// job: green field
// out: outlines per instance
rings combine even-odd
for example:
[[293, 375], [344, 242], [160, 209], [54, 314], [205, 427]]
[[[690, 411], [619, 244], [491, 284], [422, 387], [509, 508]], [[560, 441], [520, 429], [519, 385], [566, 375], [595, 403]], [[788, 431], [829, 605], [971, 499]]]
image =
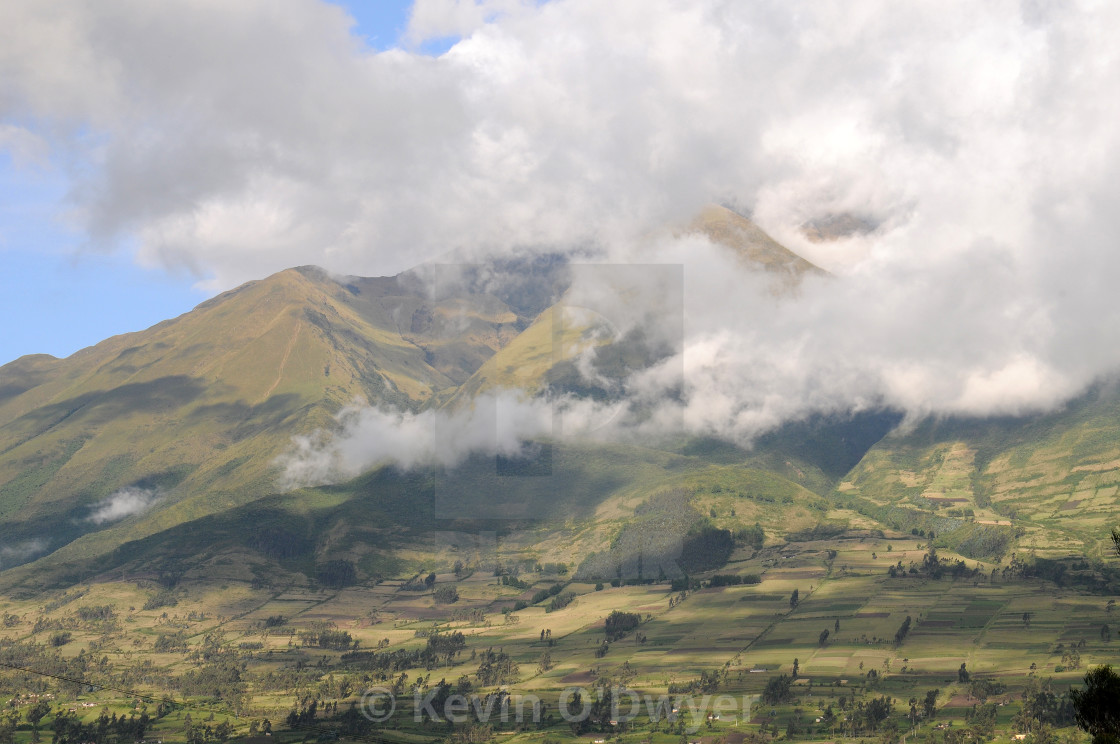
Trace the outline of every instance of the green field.
[[[919, 738], [969, 728], [978, 681], [990, 681], [989, 701], [996, 709], [995, 741], [1011, 741], [1025, 692], [1038, 685], [1060, 697], [1092, 665], [1116, 661], [1115, 642], [1101, 637], [1102, 625], [1116, 625], [1107, 598], [1020, 577], [991, 579], [990, 566], [968, 561], [969, 576], [887, 576], [888, 561], [921, 562], [922, 542], [902, 533], [852, 533], [826, 541], [778, 544], [742, 554], [720, 573], [760, 574], [761, 583], [704, 588], [704, 575], [689, 589], [661, 584], [618, 586], [571, 582], [566, 574], [525, 571], [511, 587], [479, 565], [436, 575], [433, 586], [407, 592], [408, 576], [331, 591], [304, 584], [273, 590], [254, 588], [234, 555], [226, 556], [227, 580], [181, 578], [169, 595], [176, 604], [144, 609], [161, 590], [154, 581], [98, 582], [20, 602], [4, 601], [3, 663], [82, 681], [81, 685], [10, 668], [1, 674], [6, 687], [25, 691], [13, 697], [8, 709], [26, 712], [37, 695], [53, 695], [40, 728], [50, 733], [59, 714], [93, 722], [101, 715], [150, 714], [149, 737], [183, 741], [188, 725], [216, 728], [228, 720], [230, 736], [246, 736], [269, 719], [275, 741], [300, 741], [342, 731], [399, 742], [482, 735], [481, 724], [416, 721], [413, 710], [441, 681], [483, 696], [504, 687], [514, 702], [536, 696], [547, 705], [539, 723], [494, 714], [485, 735], [520, 741], [588, 736], [629, 741], [781, 736], [824, 742], [851, 731], [856, 707], [883, 695], [894, 701], [889, 716], [873, 725], [856, 723], [856, 737], [893, 739], [915, 730]], [[688, 697], [705, 715], [653, 723], [646, 709], [634, 720], [565, 723], [555, 706], [565, 688], [578, 687], [590, 694], [619, 685], [649, 696]], [[432, 633], [446, 634], [462, 631], [465, 645], [451, 657], [375, 670], [367, 660], [424, 649]], [[375, 725], [348, 711], [371, 686], [396, 689], [399, 710], [387, 723]], [[548, 601], [511, 611], [515, 602], [558, 582], [576, 596], [564, 607], [548, 612]], [[480, 659], [489, 649], [507, 656], [516, 670], [498, 683], [484, 680]], [[366, 657], [318, 647], [310, 635], [325, 630], [343, 631]], [[636, 614], [641, 623], [604, 647], [606, 617], [616, 610]], [[754, 700], [773, 678], [792, 674], [798, 669], [786, 699], [769, 704]], [[922, 700], [931, 689], [940, 690], [933, 718], [911, 717], [909, 699]], [[287, 717], [317, 700], [317, 713], [288, 729]], [[454, 585], [460, 598], [451, 605], [436, 604], [433, 592]], [[32, 741], [31, 724], [20, 718], [14, 740]], [[896, 633], [907, 617], [913, 618], [908, 635], [896, 643]], [[1050, 722], [1077, 738], [1067, 719]], [[742, 700], [752, 700], [749, 720], [743, 720]], [[962, 663], [971, 678], [961, 681]]]

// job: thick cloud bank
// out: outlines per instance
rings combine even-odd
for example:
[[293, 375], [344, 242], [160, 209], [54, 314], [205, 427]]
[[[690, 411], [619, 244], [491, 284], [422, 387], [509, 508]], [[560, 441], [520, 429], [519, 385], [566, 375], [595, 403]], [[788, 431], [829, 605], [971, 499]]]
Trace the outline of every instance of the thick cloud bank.
[[[341, 8], [309, 0], [245, 0], [238, 3], [110, 0], [65, 3], [18, 0], [0, 5], [0, 144], [28, 162], [50, 162], [72, 173], [71, 217], [95, 244], [134, 240], [141, 261], [189, 269], [215, 289], [307, 262], [348, 274], [392, 273], [447, 251], [498, 251], [528, 245], [597, 247], [608, 262], [678, 263], [684, 266], [683, 394], [664, 404], [687, 430], [745, 438], [807, 412], [890, 405], [911, 413], [1016, 413], [1052, 407], [1120, 364], [1120, 320], [1113, 295], [1120, 259], [1120, 55], [1112, 30], [1120, 26], [1120, 4], [1096, 2], [813, 2], [713, 0], [417, 0], [406, 43], [452, 34], [462, 39], [439, 58], [400, 48], [378, 53], [364, 47]], [[737, 205], [779, 241], [835, 274], [809, 279], [796, 296], [776, 299], [738, 265], [700, 239], [651, 238], [651, 230], [686, 220], [710, 200]], [[829, 242], [811, 243], [800, 229], [807, 221], [847, 214], [872, 229]], [[367, 424], [407, 433], [425, 418], [367, 411]], [[655, 398], [662, 384], [653, 372], [631, 382], [630, 393]], [[370, 457], [339, 451], [337, 468]]]

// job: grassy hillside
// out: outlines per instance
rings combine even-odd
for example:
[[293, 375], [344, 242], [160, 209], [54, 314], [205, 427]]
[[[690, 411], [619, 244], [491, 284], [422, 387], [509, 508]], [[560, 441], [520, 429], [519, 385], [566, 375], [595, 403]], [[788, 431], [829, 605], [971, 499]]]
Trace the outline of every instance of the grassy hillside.
[[[268, 584], [316, 584], [319, 568], [337, 559], [353, 562], [358, 580], [382, 578], [409, 567], [416, 571], [431, 565], [449, 571], [454, 560], [446, 543], [450, 535], [500, 534], [504, 560], [516, 562], [563, 562], [575, 569], [591, 554], [613, 544], [655, 500], [668, 496], [686, 517], [674, 530], [660, 530], [679, 550], [689, 531], [705, 525], [735, 533], [759, 525], [769, 541], [829, 520], [843, 522], [854, 515], [835, 512], [827, 499], [773, 473], [742, 465], [720, 464], [697, 457], [621, 445], [551, 445], [549, 471], [544, 474], [519, 469], [518, 463], [477, 457], [450, 471], [402, 472], [386, 467], [344, 484], [262, 497], [207, 514], [184, 518], [155, 532], [117, 533], [118, 545], [86, 536], [35, 562], [7, 570], [1, 579], [5, 592], [39, 592], [45, 585], [62, 587], [99, 576], [154, 575], [162, 571], [203, 575], [216, 557], [229, 554]], [[634, 558], [625, 546], [614, 551], [615, 564]]]
[[[887, 565], [921, 565], [928, 554], [923, 541], [900, 533], [854, 533], [843, 538], [776, 546], [738, 557], [720, 576], [750, 580], [728, 586], [708, 571], [686, 585], [663, 583], [615, 586], [574, 580], [563, 565], [507, 563], [496, 570], [467, 556], [459, 572], [432, 568], [431, 583], [409, 581], [417, 569], [408, 566], [393, 578], [343, 587], [269, 587], [256, 580], [238, 555], [215, 556], [204, 578], [192, 573], [137, 582], [98, 581], [25, 600], [0, 599], [6, 643], [0, 686], [11, 694], [11, 708], [25, 715], [40, 698], [50, 702], [40, 728], [50, 732], [62, 724], [96, 726], [97, 716], [148, 716], [147, 732], [168, 742], [188, 741], [188, 728], [225, 726], [241, 738], [269, 723], [274, 741], [322, 740], [412, 742], [475, 738], [505, 742], [580, 741], [596, 738], [675, 744], [682, 737], [823, 742], [842, 736], [876, 741], [909, 731], [936, 736], [950, 726], [968, 740], [1005, 742], [1041, 723], [1081, 742], [1062, 701], [1090, 665], [1112, 660], [1114, 613], [1107, 599], [994, 569], [996, 564], [968, 562], [961, 574], [888, 576]], [[628, 722], [607, 704], [571, 724], [555, 714], [563, 691], [575, 688], [595, 700], [615, 687], [668, 702], [659, 717], [642, 705]], [[480, 708], [496, 692], [510, 696], [510, 717], [496, 713], [479, 726], [471, 716], [450, 725], [440, 687], [477, 699]], [[398, 708], [388, 720], [374, 723], [360, 713], [373, 689], [395, 694]], [[533, 696], [547, 706], [540, 717], [514, 718], [518, 703]], [[610, 617], [630, 618], [632, 626], [608, 636]], [[15, 741], [31, 741], [31, 725], [21, 718]], [[865, 715], [873, 701], [884, 701], [880, 716]], [[919, 704], [932, 692], [933, 704], [924, 711]], [[40, 676], [39, 670], [84, 684]], [[621, 711], [633, 711], [627, 692]]]
[[1055, 413], [1019, 419], [930, 421], [912, 431], [889, 435], [871, 449], [840, 486], [840, 491], [881, 507], [892, 505], [907, 509], [915, 526], [946, 533], [963, 529], [1012, 532], [1023, 545], [1049, 555], [1080, 553], [1099, 560], [1120, 503], [1120, 396], [1113, 385], [1096, 388]]
[[[528, 323], [497, 298], [486, 294], [449, 294], [433, 301], [419, 282], [400, 279], [336, 281], [314, 268], [289, 270], [216, 297], [187, 314], [140, 332], [112, 338], [65, 359], [26, 357], [0, 369], [0, 516], [10, 543], [50, 550], [81, 536], [80, 555], [249, 502], [275, 491], [271, 461], [288, 447], [291, 436], [327, 425], [339, 408], [357, 399], [415, 409], [465, 378]], [[143, 489], [155, 500], [152, 510], [107, 527], [89, 522], [92, 506], [125, 486]], [[2, 558], [9, 565], [22, 557], [13, 549]]]
[[775, 241], [749, 219], [725, 207], [717, 205], [707, 205], [688, 227], [686, 231], [703, 233], [713, 241], [730, 248], [749, 266], [760, 267], [780, 278], [781, 284], [786, 288], [793, 287], [804, 274], [825, 274], [823, 270]]

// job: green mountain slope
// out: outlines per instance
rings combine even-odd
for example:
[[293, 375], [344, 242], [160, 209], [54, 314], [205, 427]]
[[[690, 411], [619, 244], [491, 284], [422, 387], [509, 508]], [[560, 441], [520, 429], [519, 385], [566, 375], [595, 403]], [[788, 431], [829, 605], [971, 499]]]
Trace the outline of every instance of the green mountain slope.
[[890, 434], [873, 447], [840, 485], [840, 491], [881, 507], [892, 505], [909, 510], [913, 524], [944, 533], [958, 531], [958, 540], [973, 539], [977, 533], [1000, 529], [1022, 536], [1022, 545], [1062, 554], [1079, 551], [1099, 558], [1120, 506], [1120, 397], [1114, 385], [1098, 387], [1056, 412], [1039, 416], [985, 420], [952, 419], [926, 422], [912, 431]]
[[[157, 532], [131, 534], [114, 546], [81, 539], [37, 561], [4, 571], [0, 584], [10, 594], [32, 593], [46, 586], [65, 586], [99, 577], [172, 575], [204, 580], [216, 565], [240, 564], [245, 578], [270, 585], [309, 584], [333, 561], [348, 561], [356, 567], [355, 581], [412, 575], [422, 570], [449, 570], [458, 556], [448, 551], [462, 537], [473, 550], [491, 551], [476, 560], [516, 562], [561, 561], [575, 568], [587, 562], [587, 571], [633, 560], [650, 546], [634, 536], [634, 519], [644, 514], [646, 526], [666, 510], [658, 505], [668, 498], [678, 519], [672, 523], [658, 522], [660, 538], [682, 543], [690, 530], [706, 525], [735, 532], [759, 525], [771, 540], [827, 520], [833, 508], [828, 500], [776, 474], [746, 466], [713, 463], [703, 459], [630, 445], [553, 445], [547, 477], [533, 477], [513, 467], [496, 468], [494, 458], [474, 457], [450, 472], [419, 471], [401, 472], [391, 467], [381, 468], [346, 483], [275, 494], [168, 525]], [[442, 491], [450, 482], [457, 486], [452, 503]], [[587, 561], [598, 551], [600, 561]]]
[[[9, 546], [25, 542], [50, 550], [83, 535], [81, 551], [117, 544], [125, 536], [152, 534], [183, 521], [243, 504], [274, 492], [273, 459], [289, 446], [291, 436], [325, 426], [341, 407], [357, 399], [415, 409], [466, 377], [529, 322], [496, 297], [485, 294], [451, 294], [434, 301], [421, 283], [410, 278], [334, 280], [315, 268], [286, 271], [213, 298], [189, 313], [141, 332], [115, 337], [61, 360], [43, 356], [25, 357], [0, 369], [0, 513]], [[91, 506], [123, 487], [139, 487], [155, 500], [152, 510], [104, 529], [89, 520]], [[9, 564], [19, 557], [10, 549], [4, 559]]]

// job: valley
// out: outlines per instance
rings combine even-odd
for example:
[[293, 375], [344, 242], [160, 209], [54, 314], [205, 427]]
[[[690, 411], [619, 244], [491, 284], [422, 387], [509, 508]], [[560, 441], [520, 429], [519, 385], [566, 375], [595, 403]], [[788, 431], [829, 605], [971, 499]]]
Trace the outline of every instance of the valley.
[[[1079, 742], [1068, 694], [1089, 668], [1112, 660], [1120, 564], [1109, 541], [1120, 485], [1120, 394], [1108, 379], [1049, 414], [982, 419], [942, 417], [913, 423], [888, 407], [802, 417], [741, 443], [667, 426], [656, 435], [566, 436], [557, 422], [590, 409], [601, 427], [620, 414], [639, 424], [662, 413], [626, 385], [651, 370], [680, 375], [655, 314], [629, 328], [570, 300], [581, 269], [551, 255], [495, 263], [427, 266], [390, 278], [337, 277], [307, 266], [244, 285], [143, 332], [109, 339], [64, 360], [27, 356], [0, 368], [0, 742], [248, 741], [507, 742], [617, 741], [621, 744], [763, 744], [772, 740], [952, 744], [977, 741]], [[801, 277], [828, 277], [731, 210], [711, 206], [690, 226], [769, 281], [775, 303], [800, 291]], [[499, 421], [542, 415], [553, 423], [504, 446]], [[643, 288], [602, 270], [596, 278], [627, 298]], [[676, 282], [672, 271], [645, 277]]]

